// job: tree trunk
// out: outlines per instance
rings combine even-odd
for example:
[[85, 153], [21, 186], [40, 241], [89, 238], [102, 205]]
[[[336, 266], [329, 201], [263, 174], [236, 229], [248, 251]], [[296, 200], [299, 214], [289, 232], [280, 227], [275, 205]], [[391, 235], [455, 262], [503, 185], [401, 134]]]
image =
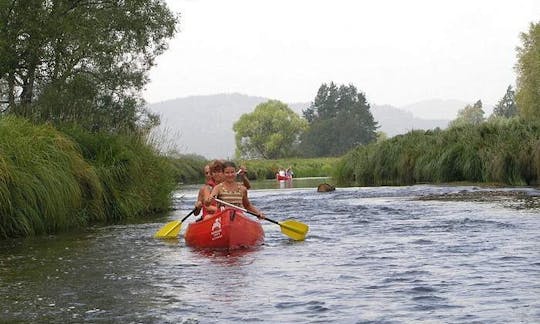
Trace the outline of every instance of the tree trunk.
[[26, 78], [24, 84], [23, 82], [22, 91], [20, 96], [21, 102], [21, 104], [31, 104], [32, 102], [35, 77], [36, 64], [32, 62], [28, 70]]

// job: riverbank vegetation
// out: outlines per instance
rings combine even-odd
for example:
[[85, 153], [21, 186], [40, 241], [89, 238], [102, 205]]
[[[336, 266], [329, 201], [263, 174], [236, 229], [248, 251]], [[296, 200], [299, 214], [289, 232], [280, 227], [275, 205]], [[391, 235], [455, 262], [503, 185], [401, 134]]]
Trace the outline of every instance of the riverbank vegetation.
[[294, 177], [327, 177], [333, 174], [335, 166], [339, 160], [339, 158], [328, 157], [326, 158], [298, 158], [282, 159], [268, 160], [264, 159], [248, 160], [241, 160], [237, 161], [238, 164], [245, 165], [248, 170], [248, 176], [250, 180], [276, 179], [276, 173], [281, 169], [291, 168], [294, 173]]
[[355, 185], [359, 186], [380, 185], [407, 185], [419, 183], [439, 183], [461, 181], [496, 183], [514, 185], [535, 185], [540, 183], [540, 122], [526, 122], [516, 117], [511, 119], [501, 118], [492, 119], [477, 126], [472, 124], [459, 125], [445, 130], [413, 131], [381, 142], [359, 147], [346, 154], [336, 168], [335, 178], [340, 185]]
[[174, 36], [178, 19], [162, 1], [154, 0], [109, 2], [16, 1], [2, 2], [0, 9], [0, 238], [57, 232], [71, 228], [83, 227], [96, 222], [117, 222], [136, 217], [145, 216], [168, 209], [171, 201], [171, 193], [182, 173], [175, 171], [174, 164], [148, 144], [147, 135], [150, 129], [159, 123], [159, 118], [148, 111], [140, 93], [148, 81], [147, 73], [155, 63], [155, 58], [166, 50], [168, 40]]
[[8, 116], [0, 118], [0, 238], [51, 233], [87, 226], [96, 223], [113, 223], [152, 215], [169, 210], [171, 202], [171, 192], [176, 188], [178, 179], [193, 181], [200, 179], [203, 162], [200, 158], [188, 157], [171, 158], [157, 154], [154, 148], [146, 143], [144, 137], [124, 134], [111, 134], [107, 132], [91, 133], [79, 127], [65, 127], [59, 130], [49, 124], [34, 124], [20, 117]]

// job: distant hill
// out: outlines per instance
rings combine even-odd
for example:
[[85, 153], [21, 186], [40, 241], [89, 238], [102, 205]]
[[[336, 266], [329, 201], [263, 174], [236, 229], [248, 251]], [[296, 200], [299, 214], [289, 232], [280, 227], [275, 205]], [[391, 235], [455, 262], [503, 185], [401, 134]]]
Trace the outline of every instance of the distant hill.
[[[243, 114], [252, 112], [257, 105], [270, 99], [250, 96], [235, 93], [233, 94], [220, 94], [204, 96], [194, 96], [182, 98], [151, 104], [147, 107], [152, 111], [160, 115], [162, 123], [156, 131], [157, 137], [162, 144], [169, 147], [173, 146], [179, 149], [181, 153], [189, 154], [194, 153], [210, 159], [215, 158], [234, 158], [235, 142], [232, 126]], [[424, 119], [416, 117], [413, 113], [387, 105], [380, 106], [372, 105], [371, 112], [380, 126], [379, 130], [390, 136], [405, 133], [413, 129], [431, 129], [436, 127], [445, 128], [450, 120], [443, 119]], [[288, 103], [289, 107], [298, 114], [302, 115], [302, 110], [308, 107], [310, 103]]]
[[372, 105], [371, 110], [374, 119], [378, 122], [380, 127], [379, 130], [385, 133], [390, 137], [395, 135], [407, 133], [408, 131], [422, 129], [426, 130], [438, 127], [442, 129], [446, 128], [451, 120], [445, 119], [424, 119], [415, 117], [413, 113], [387, 105]]
[[219, 94], [215, 95], [185, 97], [149, 105], [148, 108], [152, 111], [159, 114], [162, 122], [158, 130], [163, 135], [177, 144], [182, 153], [193, 153], [210, 158], [233, 158], [235, 147], [234, 133], [232, 129], [234, 123], [239, 119], [242, 114], [250, 112], [259, 104], [268, 100], [267, 98], [249, 96], [238, 94]]
[[[473, 105], [476, 101], [467, 102], [458, 100], [453, 100], [431, 99], [399, 107], [401, 109], [412, 113], [416, 117], [426, 119], [443, 119], [452, 120], [456, 119], [458, 112], [468, 105]], [[490, 115], [493, 109], [493, 105], [485, 102], [483, 102], [483, 108], [486, 117]]]

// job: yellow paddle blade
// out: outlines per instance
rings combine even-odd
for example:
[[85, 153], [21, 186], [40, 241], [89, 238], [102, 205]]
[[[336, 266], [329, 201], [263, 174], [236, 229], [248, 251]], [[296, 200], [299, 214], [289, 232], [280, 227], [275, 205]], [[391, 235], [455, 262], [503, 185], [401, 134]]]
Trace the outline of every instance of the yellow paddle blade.
[[282, 233], [288, 236], [294, 240], [300, 241], [305, 239], [307, 233], [309, 229], [309, 226], [305, 224], [295, 220], [290, 219], [279, 223]]
[[154, 236], [156, 238], [176, 238], [178, 235], [181, 229], [181, 222], [177, 220], [176, 221], [172, 221], [166, 224], [158, 231], [156, 233]]

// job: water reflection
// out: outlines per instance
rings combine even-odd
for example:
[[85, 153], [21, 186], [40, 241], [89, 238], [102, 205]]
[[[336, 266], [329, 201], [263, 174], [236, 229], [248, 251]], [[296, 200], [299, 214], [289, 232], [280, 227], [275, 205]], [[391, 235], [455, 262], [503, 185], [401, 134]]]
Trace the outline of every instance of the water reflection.
[[254, 261], [250, 256], [250, 255], [260, 250], [260, 247], [254, 247], [252, 248], [248, 248], [233, 250], [218, 250], [204, 249], [190, 248], [191, 252], [198, 258], [202, 257], [206, 259], [215, 264], [225, 266], [236, 266], [250, 264]]

